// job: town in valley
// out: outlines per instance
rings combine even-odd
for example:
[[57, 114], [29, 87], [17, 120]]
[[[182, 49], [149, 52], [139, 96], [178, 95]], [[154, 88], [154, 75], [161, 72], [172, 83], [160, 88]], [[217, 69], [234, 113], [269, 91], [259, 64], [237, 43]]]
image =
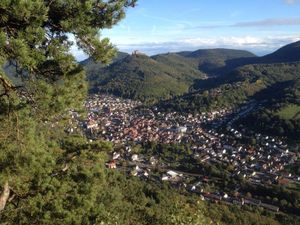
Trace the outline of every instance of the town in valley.
[[221, 165], [229, 167], [227, 177], [228, 181], [236, 180], [246, 182], [255, 187], [263, 185], [283, 185], [290, 184], [300, 186], [300, 177], [285, 169], [299, 161], [299, 154], [293, 152], [292, 147], [282, 139], [257, 133], [234, 123], [239, 119], [257, 108], [261, 103], [253, 101], [246, 103], [238, 109], [233, 110], [228, 108], [216, 111], [193, 114], [173, 112], [167, 112], [155, 106], [145, 107], [141, 102], [103, 94], [93, 94], [84, 103], [88, 113], [86, 119], [82, 120], [77, 112], [70, 110], [71, 118], [69, 127], [65, 130], [69, 133], [83, 132], [88, 138], [90, 142], [100, 140], [112, 142], [118, 150], [111, 154], [111, 159], [106, 164], [107, 168], [120, 170], [130, 176], [135, 176], [145, 181], [150, 180], [160, 183], [168, 182], [175, 188], [198, 194], [204, 200], [229, 204], [259, 206], [267, 210], [278, 212], [282, 209], [278, 206], [253, 197], [251, 193], [244, 190], [239, 182], [229, 185], [232, 193], [227, 192], [228, 188], [224, 187], [224, 181], [213, 173], [208, 174], [203, 169], [196, 171], [194, 167], [190, 171], [186, 166], [180, 165], [180, 161], [173, 161], [157, 153], [149, 153], [141, 151], [138, 146], [145, 145], [145, 143], [154, 143], [158, 145], [181, 145], [189, 149], [185, 152], [179, 153], [179, 157], [185, 157], [193, 163], [201, 165], [220, 167]]

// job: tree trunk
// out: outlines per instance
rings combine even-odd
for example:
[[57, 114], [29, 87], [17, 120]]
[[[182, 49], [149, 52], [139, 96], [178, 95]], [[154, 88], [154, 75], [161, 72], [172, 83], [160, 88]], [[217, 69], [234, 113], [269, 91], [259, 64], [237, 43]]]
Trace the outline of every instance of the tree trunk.
[[8, 182], [6, 182], [3, 188], [3, 190], [0, 196], [0, 211], [2, 211], [4, 209], [10, 194], [10, 190]]

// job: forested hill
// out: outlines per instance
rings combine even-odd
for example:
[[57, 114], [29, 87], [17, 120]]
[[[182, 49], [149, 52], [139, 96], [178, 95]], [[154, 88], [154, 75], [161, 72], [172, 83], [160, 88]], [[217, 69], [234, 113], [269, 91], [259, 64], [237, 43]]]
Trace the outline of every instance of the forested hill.
[[[87, 59], [80, 62], [80, 63], [85, 69], [88, 75], [90, 80], [96, 79], [96, 77], [94, 77], [99, 71], [101, 68], [108, 66], [107, 65], [100, 62], [96, 62], [91, 58], [87, 58]], [[115, 57], [112, 59], [110, 64], [123, 59], [124, 58], [129, 55], [129, 54], [122, 52], [117, 52], [116, 57]]]
[[222, 75], [226, 74], [235, 69], [241, 66], [253, 64], [263, 64], [278, 63], [282, 63], [295, 62], [300, 61], [300, 41], [299, 41], [292, 43], [285, 46], [270, 54], [260, 57], [254, 57], [240, 58], [230, 59], [226, 61], [226, 65], [223, 67], [219, 68], [214, 71], [216, 75]]
[[170, 98], [170, 97], [188, 92], [190, 86], [195, 79], [203, 79], [207, 76], [200, 71], [191, 67], [189, 62], [181, 62], [180, 65], [176, 64], [181, 60], [174, 61], [170, 64], [157, 61], [153, 58], [147, 56], [143, 54], [132, 54], [134, 55], [129, 55], [104, 68], [99, 68], [97, 73], [87, 74], [94, 92], [95, 91], [106, 92], [125, 97], [143, 100], [153, 100]]
[[175, 56], [182, 61], [189, 62], [190, 65], [197, 68], [201, 71], [206, 73], [209, 76], [215, 76], [224, 75], [240, 66], [252, 64], [280, 63], [300, 61], [300, 41], [298, 41], [287, 45], [270, 54], [260, 57], [258, 57], [252, 53], [248, 51], [243, 50], [225, 49], [220, 48], [218, 49], [202, 49], [192, 52], [188, 51], [175, 53], [171, 54], [166, 54], [154, 56], [154, 58], [160, 61], [162, 56], [172, 59]]
[[154, 101], [166, 99], [184, 94], [199, 87], [207, 84], [207, 81], [202, 81], [207, 77], [225, 77], [212, 81], [219, 84], [221, 79], [229, 81], [232, 79], [227, 79], [238, 67], [255, 64], [286, 63], [300, 61], [300, 53], [299, 48], [300, 42], [296, 42], [283, 47], [271, 54], [259, 58], [250, 52], [241, 50], [225, 49], [201, 49], [196, 51], [160, 54], [150, 57], [140, 53], [131, 55], [120, 52], [110, 65], [106, 66], [100, 63], [96, 63], [89, 59], [80, 63], [85, 67], [92, 92], [104, 92], [135, 99]]
[[285, 46], [279, 49], [273, 53], [260, 58], [260, 62], [263, 63], [267, 63], [267, 62], [271, 63], [282, 62], [289, 62], [300, 61], [300, 41], [298, 41], [293, 43], [292, 43]]
[[[190, 111], [198, 111], [216, 109], [223, 107], [233, 107], [246, 101], [252, 99], [273, 98], [277, 99], [275, 93], [279, 93], [286, 87], [279, 85], [288, 82], [294, 81], [300, 78], [300, 62], [295, 62], [293, 63], [263, 64], [246, 65], [237, 69], [225, 77], [221, 77], [200, 82], [195, 87], [196, 90], [181, 97], [177, 97], [172, 100], [163, 102], [165, 108], [170, 107], [177, 110]], [[276, 92], [273, 91], [276, 86]]]
[[92, 92], [105, 92], [114, 94], [120, 96], [143, 100], [158, 101], [156, 100], [166, 99], [183, 94], [188, 92], [191, 85], [197, 80], [201, 80], [209, 76], [213, 76], [215, 69], [225, 66], [225, 61], [231, 59], [251, 57], [256, 57], [252, 53], [240, 50], [222, 49], [213, 49], [209, 50], [199, 50], [192, 52], [185, 52], [161, 54], [150, 57], [140, 53], [131, 55], [119, 52], [117, 56], [109, 66], [105, 66], [100, 63], [96, 63], [89, 59], [80, 63], [85, 67]]
[[256, 57], [257, 56], [252, 53], [247, 51], [242, 50], [226, 49], [202, 49], [192, 52], [185, 52], [177, 53], [191, 60], [195, 60], [196, 61], [198, 65], [198, 69], [206, 73], [210, 76], [216, 76], [224, 74], [223, 68], [224, 69], [228, 64], [227, 62], [231, 60], [240, 60], [242, 61], [251, 59]]
[[204, 72], [210, 76], [221, 76], [225, 75], [229, 73], [235, 69], [241, 66], [253, 64], [281, 63], [292, 62], [300, 61], [300, 41], [299, 41], [286, 45], [274, 52], [265, 56], [259, 57], [250, 52], [241, 50], [225, 49], [208, 49], [200, 50], [192, 52], [182, 52], [177, 54], [182, 56], [197, 64], [199, 70]]

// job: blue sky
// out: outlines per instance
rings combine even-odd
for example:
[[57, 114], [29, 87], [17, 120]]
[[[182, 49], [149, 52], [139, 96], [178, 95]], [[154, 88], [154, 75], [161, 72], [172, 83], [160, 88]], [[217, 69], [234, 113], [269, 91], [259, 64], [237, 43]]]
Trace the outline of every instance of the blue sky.
[[[139, 0], [136, 7], [127, 9], [127, 17], [116, 26], [109, 30], [101, 31], [101, 37], [108, 37], [115, 46], [121, 51], [130, 52], [134, 50], [139, 50], [147, 54], [151, 55], [164, 52], [173, 52], [187, 50], [194, 50], [202, 48], [214, 48], [219, 47], [249, 50], [259, 55], [268, 53], [288, 43], [295, 41], [300, 40], [300, 0]], [[78, 58], [82, 56], [77, 52]]]

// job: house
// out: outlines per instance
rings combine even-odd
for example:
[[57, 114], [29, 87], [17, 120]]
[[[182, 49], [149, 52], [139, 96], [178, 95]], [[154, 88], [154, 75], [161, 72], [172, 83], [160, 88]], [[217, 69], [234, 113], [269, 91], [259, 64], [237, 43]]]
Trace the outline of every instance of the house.
[[106, 164], [107, 168], [112, 169], [116, 169], [117, 168], [115, 160], [113, 160], [107, 163]]
[[261, 204], [261, 200], [259, 200], [251, 198], [245, 198], [244, 200], [245, 204], [253, 205], [256, 206], [260, 206]]
[[174, 181], [178, 179], [178, 178], [182, 176], [182, 174], [178, 174], [177, 172], [170, 170], [166, 173], [168, 174], [164, 174], [162, 177], [162, 180], [165, 181], [169, 180]]
[[158, 160], [153, 156], [152, 156], [149, 161], [150, 161], [151, 166], [152, 165], [156, 165], [158, 162]]
[[187, 131], [187, 127], [183, 126], [178, 127], [176, 130], [178, 133], [186, 133]]
[[162, 181], [168, 181], [169, 180], [169, 176], [165, 175], [162, 176]]
[[119, 158], [120, 156], [120, 154], [116, 152], [114, 152], [113, 155], [113, 160], [115, 160]]
[[144, 171], [143, 176], [148, 177], [149, 177], [149, 173], [146, 171]]
[[98, 125], [97, 121], [93, 120], [89, 120], [87, 123], [87, 129], [93, 129], [98, 127]]
[[173, 178], [178, 177], [176, 176], [180, 176], [181, 175], [176, 172], [171, 170], [167, 172], [167, 176], [168, 175]]
[[269, 210], [276, 212], [279, 212], [279, 207], [273, 205], [262, 203], [261, 206], [266, 209]]
[[133, 154], [131, 158], [133, 162], [134, 161], [138, 161], [139, 158], [137, 154]]
[[245, 204], [244, 199], [234, 198], [233, 197], [232, 202], [233, 204], [240, 205], [244, 205]]

